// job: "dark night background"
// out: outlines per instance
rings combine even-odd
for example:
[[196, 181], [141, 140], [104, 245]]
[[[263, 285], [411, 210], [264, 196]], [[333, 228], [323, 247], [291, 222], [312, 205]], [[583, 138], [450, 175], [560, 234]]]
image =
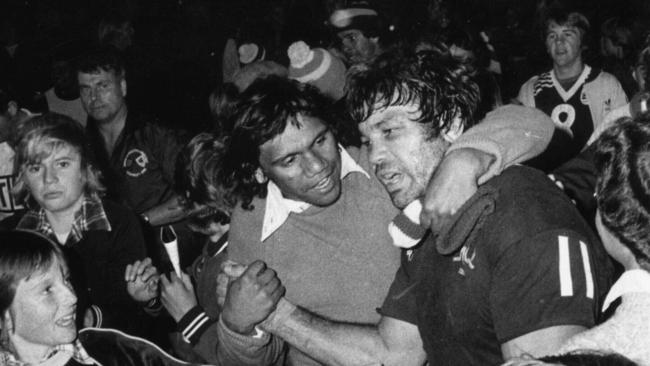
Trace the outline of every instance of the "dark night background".
[[[94, 41], [99, 21], [109, 19], [128, 19], [135, 30], [133, 44], [127, 52], [129, 67], [128, 81], [130, 106], [155, 114], [172, 125], [198, 131], [209, 123], [207, 101], [208, 94], [221, 80], [221, 54], [227, 37], [242, 39], [264, 39], [282, 47], [270, 47], [270, 58], [286, 64], [286, 46], [296, 40], [303, 40], [312, 45], [332, 46], [334, 39], [325, 24], [328, 14], [341, 1], [323, 0], [111, 0], [102, 1], [81, 0], [3, 0], [0, 6], [0, 42], [4, 47], [19, 44], [12, 62], [4, 51], [0, 63], [0, 86], [20, 98], [23, 105], [38, 110], [37, 94], [51, 87], [50, 63], [54, 55], [66, 54], [71, 56]], [[469, 23], [477, 29], [486, 30], [504, 67], [503, 93], [506, 99], [513, 96], [522, 82], [535, 73], [550, 66], [536, 24], [536, 10], [542, 0], [453, 0], [448, 1], [456, 22]], [[615, 15], [636, 17], [647, 26], [647, 16], [650, 12], [650, 1], [644, 0], [560, 1], [586, 14], [592, 23], [590, 50], [596, 50], [600, 23], [605, 19]], [[420, 29], [427, 19], [427, 0], [377, 0], [371, 3], [387, 16], [400, 35], [407, 37]], [[587, 52], [586, 63], [598, 65], [597, 52]]]

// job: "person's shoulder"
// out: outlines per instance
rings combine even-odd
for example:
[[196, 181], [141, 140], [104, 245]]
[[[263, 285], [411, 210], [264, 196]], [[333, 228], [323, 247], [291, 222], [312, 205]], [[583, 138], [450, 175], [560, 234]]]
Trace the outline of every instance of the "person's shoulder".
[[148, 147], [154, 151], [160, 152], [175, 151], [191, 139], [189, 133], [185, 130], [180, 128], [176, 128], [167, 123], [162, 122], [159, 118], [143, 113], [133, 113], [129, 112], [127, 127], [127, 135], [135, 144]]
[[548, 81], [549, 83], [552, 79], [552, 74], [553, 70], [549, 70], [534, 75], [530, 77], [527, 81], [526, 80], [522, 86], [523, 87], [531, 87], [531, 88], [537, 84], [535, 83]]
[[526, 89], [532, 89], [536, 82], [539, 78], [539, 75], [534, 75], [528, 79], [522, 84], [521, 89], [525, 90]]
[[127, 118], [131, 130], [135, 133], [142, 133], [159, 135], [164, 134], [183, 135], [188, 133], [183, 129], [166, 122], [156, 116], [141, 112], [133, 112], [129, 111]]
[[529, 167], [518, 165], [507, 167], [503, 172], [503, 173], [490, 179], [487, 183], [491, 186], [498, 188], [500, 192], [513, 193], [535, 186], [547, 186], [546, 181], [550, 181], [542, 171]]
[[513, 166], [504, 170], [502, 174], [491, 179], [486, 184], [498, 192], [493, 218], [495, 226], [517, 228], [514, 232], [518, 232], [523, 235], [529, 235], [547, 230], [561, 229], [565, 228], [585, 233], [588, 233], [588, 226], [568, 197], [542, 171], [524, 166]]
[[247, 237], [256, 233], [261, 234], [266, 207], [266, 198], [254, 197], [248, 208], [242, 207], [241, 201], [238, 202], [232, 212], [231, 217], [229, 239], [230, 242], [237, 242], [242, 236]]
[[606, 83], [606, 84], [611, 86], [612, 85], [617, 86], [620, 88], [622, 88], [618, 79], [612, 74], [601, 69], [596, 69], [598, 70], [594, 70], [597, 72], [595, 80], [598, 80], [602, 83]]
[[[540, 88], [540, 83], [544, 85], [549, 85], [550, 81], [550, 73], [546, 72], [541, 74], [534, 75], [522, 84], [519, 90], [519, 93], [517, 97], [518, 101], [524, 105], [532, 107], [536, 106], [535, 105], [534, 96]], [[545, 80], [549, 81], [543, 84], [543, 82], [541, 82]]]

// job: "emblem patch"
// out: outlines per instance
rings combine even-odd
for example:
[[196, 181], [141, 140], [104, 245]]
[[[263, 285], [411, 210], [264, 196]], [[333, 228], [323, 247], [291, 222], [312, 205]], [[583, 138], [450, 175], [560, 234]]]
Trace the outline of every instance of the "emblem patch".
[[147, 171], [147, 166], [149, 162], [147, 155], [143, 151], [136, 149], [132, 149], [127, 153], [123, 162], [123, 166], [127, 175], [131, 177], [139, 177]]
[[569, 104], [561, 104], [556, 106], [553, 110], [551, 114], [551, 118], [558, 129], [560, 129], [568, 133], [573, 138], [573, 132], [571, 131], [571, 127], [575, 121], [576, 116], [576, 112], [573, 106]]

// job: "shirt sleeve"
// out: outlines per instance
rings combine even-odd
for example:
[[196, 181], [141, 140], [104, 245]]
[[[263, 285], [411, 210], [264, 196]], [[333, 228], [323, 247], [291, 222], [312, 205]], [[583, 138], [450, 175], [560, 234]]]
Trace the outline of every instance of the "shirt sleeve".
[[408, 275], [403, 262], [402, 265], [397, 271], [388, 293], [381, 307], [378, 311], [383, 316], [398, 319], [413, 324], [417, 324], [416, 289], [417, 282]]
[[517, 97], [517, 101], [523, 105], [531, 107], [535, 107], [535, 102], [533, 94], [534, 84], [537, 80], [537, 76], [533, 76], [533, 77], [526, 81], [522, 86]]
[[485, 116], [484, 120], [461, 135], [450, 147], [447, 153], [462, 148], [471, 148], [488, 153], [494, 157], [494, 161], [489, 168], [487, 173], [480, 177], [478, 183], [481, 184], [503, 171], [506, 167], [529, 160], [544, 151], [551, 139], [555, 128], [553, 122], [546, 114], [534, 108], [512, 105], [508, 105], [496, 109]]
[[597, 312], [597, 285], [594, 274], [594, 258], [591, 243], [575, 232], [564, 230], [553, 230], [542, 233], [509, 246], [502, 252], [493, 272], [492, 286], [489, 296], [489, 302], [497, 338], [503, 343], [536, 330], [559, 325], [576, 325], [590, 327], [594, 325]]
[[264, 333], [261, 337], [247, 336], [236, 333], [226, 327], [222, 320], [211, 323], [193, 346], [194, 351], [206, 360], [208, 363], [223, 366], [268, 365], [277, 364], [285, 355], [287, 348], [283, 340], [268, 333]]

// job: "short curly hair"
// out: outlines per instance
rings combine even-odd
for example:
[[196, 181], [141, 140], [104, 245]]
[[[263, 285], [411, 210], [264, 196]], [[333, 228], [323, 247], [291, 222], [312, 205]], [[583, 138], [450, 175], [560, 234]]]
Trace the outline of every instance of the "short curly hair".
[[596, 186], [596, 199], [603, 225], [629, 249], [635, 257], [638, 263], [646, 268], [650, 268], [650, 118], [646, 115], [636, 119], [624, 118], [618, 121], [611, 127], [603, 132], [595, 144], [595, 163], [598, 174], [598, 178]]
[[227, 148], [223, 163], [223, 178], [221, 183], [231, 192], [231, 200], [240, 201], [243, 208], [252, 209], [251, 203], [254, 197], [266, 197], [266, 184], [257, 181], [256, 172], [259, 167], [260, 146], [282, 133], [289, 124], [300, 128], [299, 115], [318, 118], [336, 133], [338, 121], [331, 102], [314, 87], [278, 76], [270, 76], [256, 81], [242, 93], [236, 110], [232, 118], [232, 130], [225, 134]]
[[224, 141], [213, 134], [204, 132], [197, 135], [181, 150], [178, 156], [175, 172], [174, 189], [179, 195], [183, 206], [188, 210], [194, 210], [196, 206], [205, 207], [200, 212], [190, 217], [190, 221], [211, 221], [223, 223], [229, 222], [230, 214], [235, 203], [228, 200], [233, 197], [229, 189], [220, 183], [220, 179], [222, 172], [224, 154], [226, 149]]
[[433, 51], [422, 51], [414, 53], [407, 49], [396, 49], [382, 55], [367, 69], [351, 75], [348, 86], [347, 103], [349, 113], [353, 121], [360, 123], [366, 120], [378, 109], [414, 103], [419, 105], [421, 114], [417, 122], [428, 125], [431, 139], [439, 136], [441, 132], [449, 128], [455, 117], [461, 117], [466, 128], [474, 124], [480, 99], [479, 88], [471, 78], [468, 67], [452, 58]]

